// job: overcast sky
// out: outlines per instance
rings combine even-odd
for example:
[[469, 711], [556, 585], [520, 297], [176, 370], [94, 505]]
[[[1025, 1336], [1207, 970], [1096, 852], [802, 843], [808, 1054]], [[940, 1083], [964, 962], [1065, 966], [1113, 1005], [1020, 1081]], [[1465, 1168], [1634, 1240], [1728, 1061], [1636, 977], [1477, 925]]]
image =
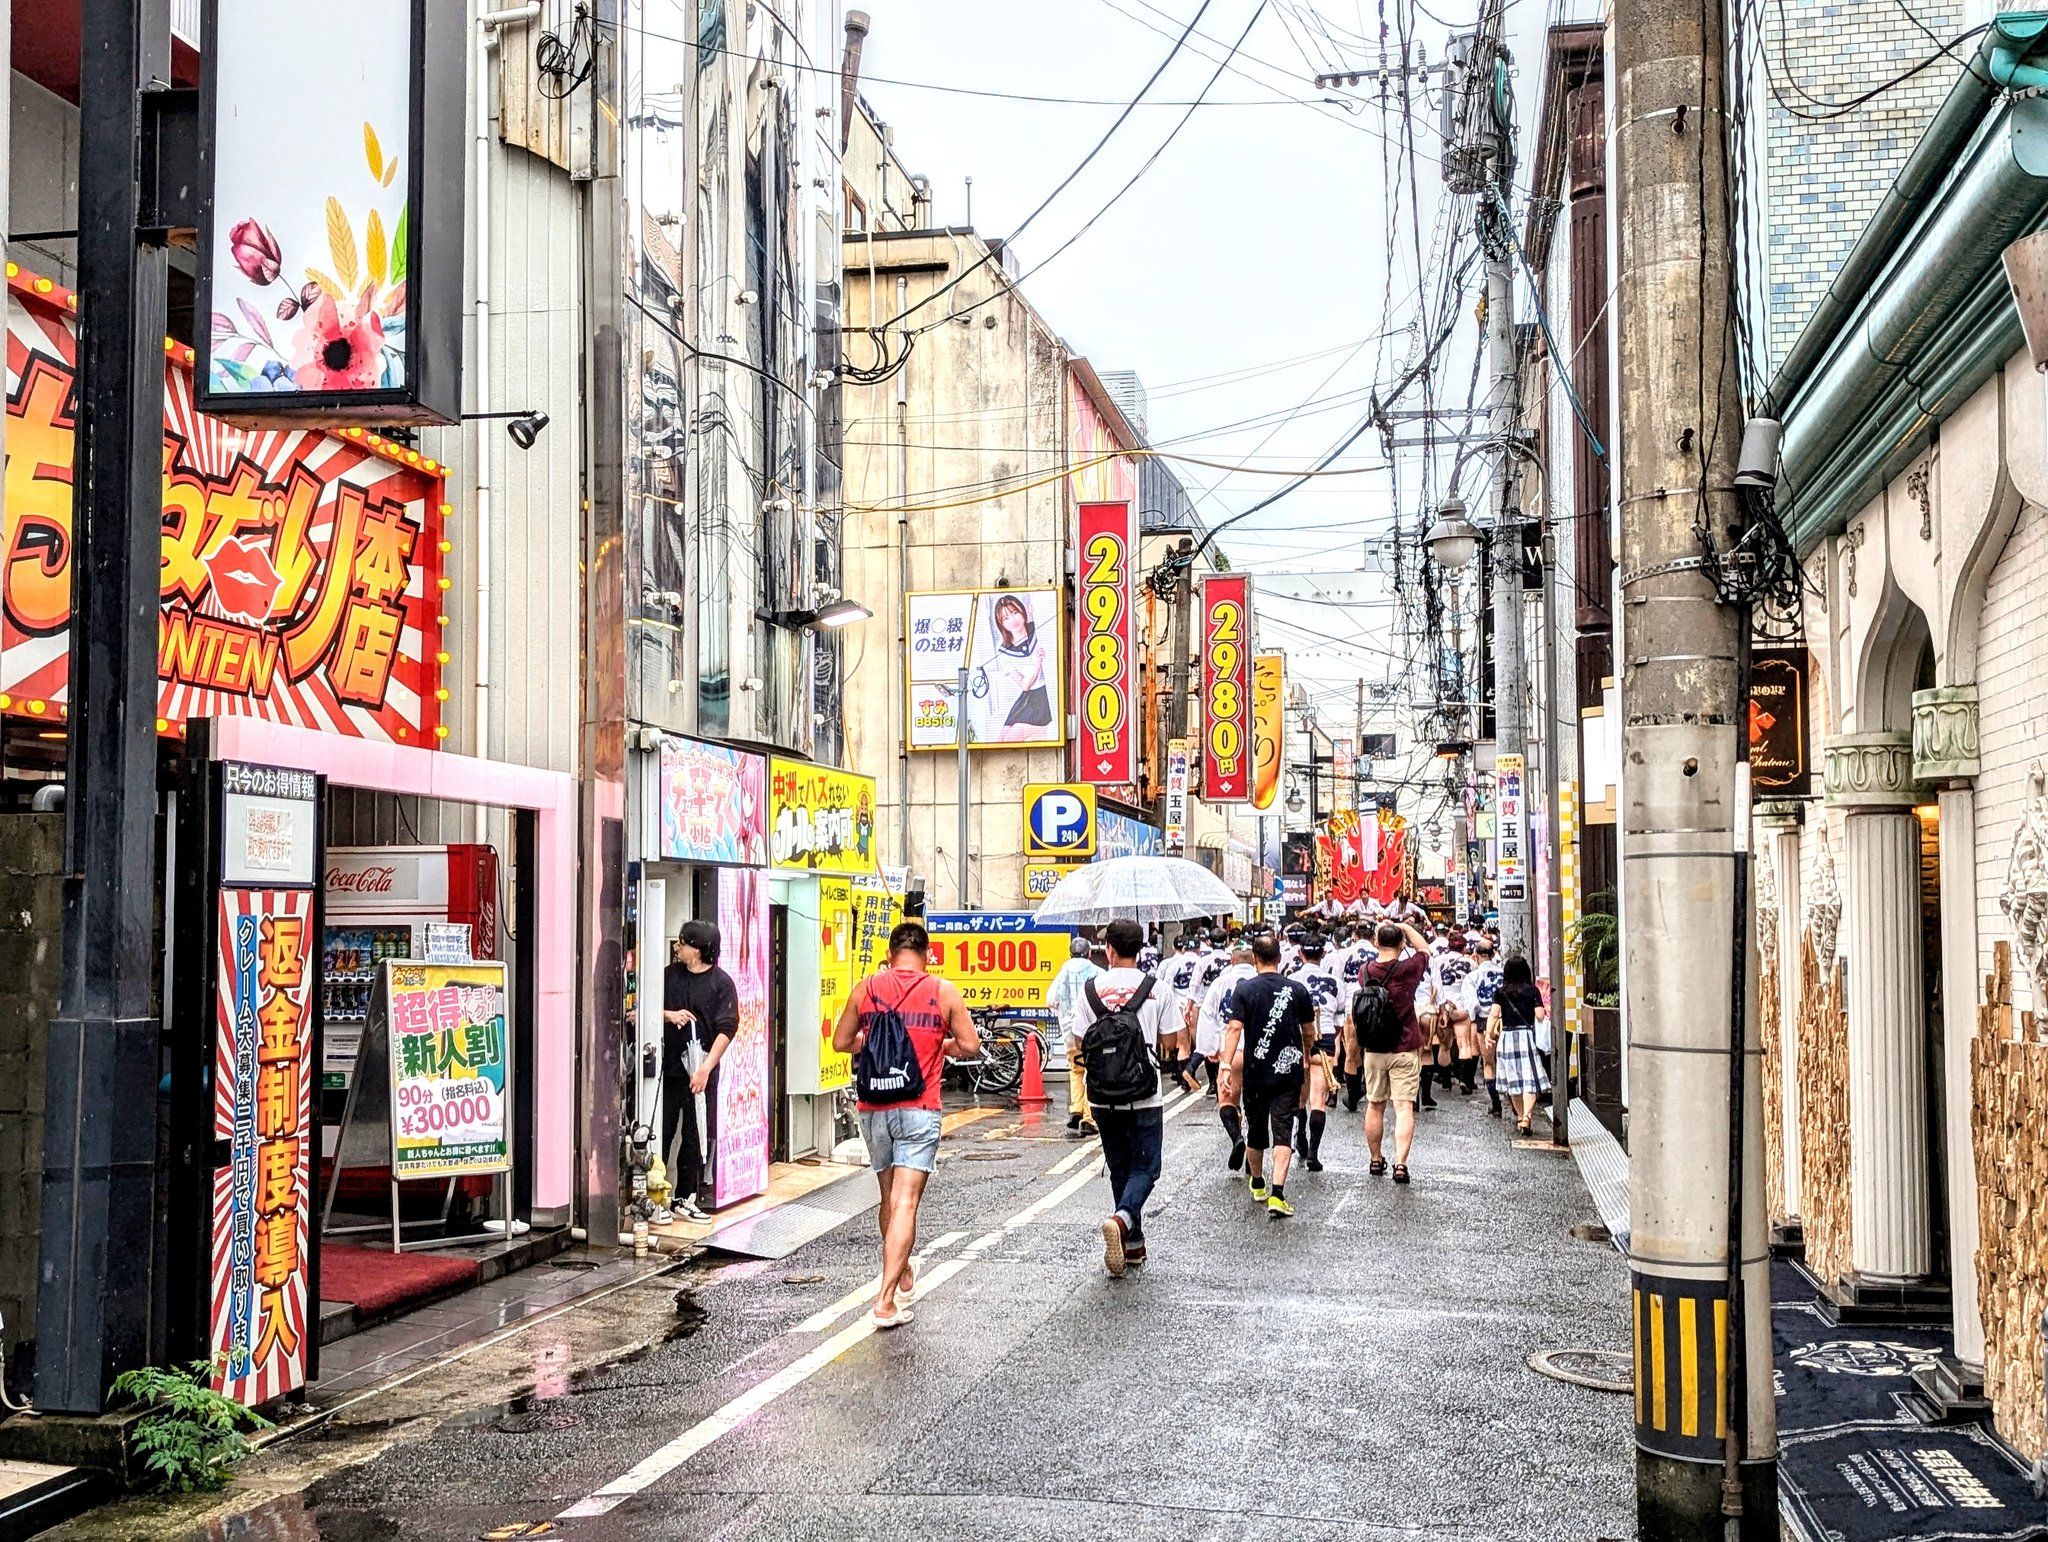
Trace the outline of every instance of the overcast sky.
[[[1036, 309], [1100, 371], [1135, 370], [1149, 389], [1152, 440], [1193, 456], [1278, 470], [1307, 466], [1326, 454], [1363, 419], [1368, 387], [1393, 380], [1418, 354], [1416, 231], [1399, 145], [1398, 98], [1382, 110], [1371, 85], [1331, 93], [1314, 88], [1317, 70], [1378, 69], [1380, 8], [1367, 0], [1211, 0], [1197, 33], [1147, 99], [1182, 104], [1201, 96], [1230, 44], [1258, 14], [1239, 54], [1151, 167], [1083, 236], [1024, 284]], [[985, 235], [1006, 236], [1075, 167], [1165, 55], [1202, 0], [1039, 0], [1031, 6], [962, 5], [961, 0], [867, 0], [873, 24], [863, 59], [863, 95], [895, 132], [897, 154], [932, 181], [939, 223], [967, 222], [967, 178], [972, 176], [972, 223]], [[1222, 537], [1234, 564], [1249, 571], [1337, 573], [1361, 567], [1366, 537], [1387, 532], [1393, 484], [1384, 470], [1318, 480]], [[1402, 676], [1389, 609], [1280, 601], [1269, 593], [1258, 601], [1263, 645], [1283, 647], [1335, 731], [1348, 732], [1356, 680]], [[1016, 241], [1026, 271], [1074, 235], [1175, 131], [1185, 107], [1148, 105], [1136, 112], [1089, 167]], [[1415, 105], [1413, 140], [1424, 269], [1445, 206], [1433, 78]], [[1212, 522], [1251, 504], [1285, 478], [1177, 466]], [[1510, 0], [1523, 123], [1534, 117], [1542, 17], [1532, 0]], [[1446, 365], [1444, 395], [1463, 404], [1477, 330], [1468, 293]], [[953, 95], [888, 83], [892, 80], [1094, 100], [1112, 105], [1045, 104]], [[1449, 29], [1411, 10], [1426, 58], [1440, 61]], [[1378, 467], [1377, 433], [1368, 433], [1338, 467]], [[1476, 0], [1443, 0], [1431, 7], [1447, 21], [1470, 27]], [[1405, 525], [1415, 528], [1417, 463], [1401, 466]], [[1399, 59], [1390, 3], [1388, 58]], [[1356, 112], [1322, 103], [1331, 94], [1347, 98]], [[1396, 218], [1386, 183], [1399, 184]]]

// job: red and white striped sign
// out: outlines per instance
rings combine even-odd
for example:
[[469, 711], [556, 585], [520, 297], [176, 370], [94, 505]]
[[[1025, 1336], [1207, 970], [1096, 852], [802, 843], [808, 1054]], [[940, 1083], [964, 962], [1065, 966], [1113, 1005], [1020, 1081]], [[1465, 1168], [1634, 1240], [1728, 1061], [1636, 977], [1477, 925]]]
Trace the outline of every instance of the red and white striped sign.
[[1079, 548], [1077, 637], [1079, 724], [1077, 759], [1078, 779], [1092, 784], [1128, 784], [1136, 780], [1135, 753], [1136, 732], [1132, 708], [1133, 634], [1131, 615], [1131, 506], [1128, 502], [1080, 503], [1078, 511]]
[[1210, 804], [1248, 802], [1252, 798], [1254, 757], [1249, 679], [1251, 640], [1249, 578], [1227, 574], [1205, 576], [1201, 582], [1203, 713], [1201, 797]]
[[312, 1166], [313, 1017], [310, 1011], [311, 951], [321, 944], [313, 934], [311, 889], [222, 889], [219, 900], [214, 1140], [230, 1143], [230, 1161], [215, 1171], [212, 1213], [210, 1342], [218, 1389], [252, 1406], [273, 1401], [305, 1385], [311, 1319], [308, 1284]]

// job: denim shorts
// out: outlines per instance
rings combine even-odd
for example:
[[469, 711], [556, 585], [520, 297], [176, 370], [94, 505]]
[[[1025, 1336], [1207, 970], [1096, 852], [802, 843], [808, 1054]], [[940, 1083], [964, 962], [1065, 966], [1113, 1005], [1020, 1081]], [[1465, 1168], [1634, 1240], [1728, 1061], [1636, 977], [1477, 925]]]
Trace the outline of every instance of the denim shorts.
[[894, 1167], [929, 1173], [934, 1170], [941, 1131], [941, 1112], [906, 1104], [906, 1106], [859, 1111], [859, 1122], [873, 1170], [878, 1173]]

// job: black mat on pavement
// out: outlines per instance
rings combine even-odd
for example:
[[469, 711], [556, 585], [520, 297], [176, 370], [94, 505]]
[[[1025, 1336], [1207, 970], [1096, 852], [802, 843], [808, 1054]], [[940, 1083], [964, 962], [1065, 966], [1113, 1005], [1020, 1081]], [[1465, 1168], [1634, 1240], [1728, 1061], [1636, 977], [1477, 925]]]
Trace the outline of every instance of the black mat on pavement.
[[1977, 1426], [1925, 1426], [1911, 1412], [1912, 1371], [1952, 1347], [1948, 1333], [1920, 1328], [1832, 1324], [1818, 1303], [1813, 1280], [1795, 1265], [1782, 1259], [1773, 1263], [1773, 1323], [1780, 1452], [1781, 1513], [1810, 1542], [2028, 1542], [2048, 1538], [2048, 1506], [2032, 1495], [2026, 1464], [1989, 1431]]

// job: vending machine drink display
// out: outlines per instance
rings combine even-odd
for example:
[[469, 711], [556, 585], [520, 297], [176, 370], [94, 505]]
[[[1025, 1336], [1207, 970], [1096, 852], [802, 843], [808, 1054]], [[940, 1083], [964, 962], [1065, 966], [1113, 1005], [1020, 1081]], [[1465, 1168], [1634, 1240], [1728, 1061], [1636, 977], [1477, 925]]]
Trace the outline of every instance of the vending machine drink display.
[[499, 869], [496, 849], [486, 845], [457, 844], [444, 846], [329, 848], [326, 855], [323, 960], [325, 967], [325, 1028], [322, 1087], [336, 1114], [352, 1073], [371, 1004], [371, 991], [386, 959], [427, 960], [429, 923], [455, 923], [469, 927], [472, 957], [496, 958], [499, 906]]

